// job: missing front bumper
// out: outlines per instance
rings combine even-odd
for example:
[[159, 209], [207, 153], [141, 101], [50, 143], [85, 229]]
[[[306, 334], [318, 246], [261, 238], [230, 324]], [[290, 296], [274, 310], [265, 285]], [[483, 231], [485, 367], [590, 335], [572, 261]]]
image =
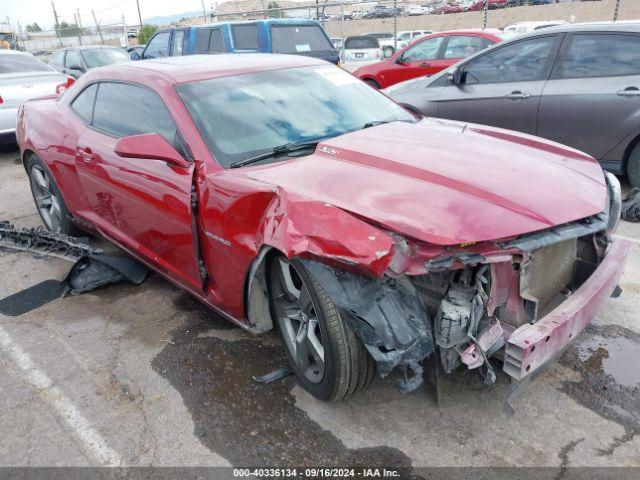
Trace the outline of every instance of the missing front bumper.
[[622, 274], [629, 246], [627, 242], [616, 239], [611, 245], [603, 261], [589, 278], [565, 301], [535, 324], [526, 324], [514, 331], [507, 342], [505, 351], [504, 372], [516, 380], [521, 380], [529, 376], [559, 355], [592, 320], [615, 290]]

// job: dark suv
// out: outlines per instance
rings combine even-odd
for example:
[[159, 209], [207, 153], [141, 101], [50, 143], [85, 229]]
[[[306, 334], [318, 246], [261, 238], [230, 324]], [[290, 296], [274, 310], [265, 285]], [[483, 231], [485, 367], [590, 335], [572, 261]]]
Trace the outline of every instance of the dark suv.
[[618, 174], [627, 174], [633, 186], [640, 186], [640, 24], [632, 23], [589, 24], [547, 28], [500, 43], [459, 63], [455, 66], [431, 77], [412, 80], [390, 87], [386, 92], [412, 110], [426, 115], [502, 127], [544, 137], [583, 151], [598, 159], [604, 168]]

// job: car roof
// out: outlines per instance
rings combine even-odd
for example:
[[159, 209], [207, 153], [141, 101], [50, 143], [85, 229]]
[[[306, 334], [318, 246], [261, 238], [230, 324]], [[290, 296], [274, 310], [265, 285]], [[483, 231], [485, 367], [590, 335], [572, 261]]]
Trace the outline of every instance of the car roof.
[[146, 74], [155, 74], [173, 83], [181, 83], [266, 71], [311, 66], [329, 65], [325, 61], [306, 56], [264, 53], [232, 53], [228, 54], [190, 55], [123, 63], [111, 65], [94, 70], [93, 77], [102, 78], [109, 78], [111, 73], [119, 74], [126, 71], [127, 76], [135, 75], [136, 71]]
[[552, 33], [564, 33], [587, 32], [617, 32], [640, 33], [640, 22], [636, 21], [631, 21], [627, 22], [595, 22], [553, 26], [511, 39], [508, 41]]
[[[218, 27], [225, 25], [230, 25], [263, 24], [270, 25], [274, 24], [281, 25], [299, 25], [301, 24], [318, 25], [318, 21], [312, 19], [296, 18], [289, 18], [285, 19], [265, 19], [243, 20], [223, 21], [213, 22], [195, 25], [191, 25], [190, 27], [196, 29]], [[174, 27], [170, 27], [162, 30], [163, 31], [167, 31], [178, 28], [185, 28], [183, 27], [178, 26]]]
[[57, 52], [67, 50], [85, 50], [108, 49], [114, 49], [121, 50], [119, 47], [107, 45], [77, 45], [79, 46], [74, 46], [66, 47], [59, 49], [54, 52]]

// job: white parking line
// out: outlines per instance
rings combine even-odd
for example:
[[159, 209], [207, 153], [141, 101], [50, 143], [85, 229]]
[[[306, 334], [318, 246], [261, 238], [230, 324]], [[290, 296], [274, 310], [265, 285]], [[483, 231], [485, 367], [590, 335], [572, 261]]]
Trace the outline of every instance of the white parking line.
[[15, 343], [7, 332], [0, 325], [0, 346], [18, 366], [24, 373], [27, 381], [40, 391], [41, 397], [55, 409], [60, 417], [64, 419], [82, 443], [84, 448], [101, 463], [107, 466], [119, 466], [123, 463], [118, 453], [108, 446], [102, 437], [82, 415], [72, 402], [56, 387], [46, 373], [35, 366], [29, 356], [19, 345]]

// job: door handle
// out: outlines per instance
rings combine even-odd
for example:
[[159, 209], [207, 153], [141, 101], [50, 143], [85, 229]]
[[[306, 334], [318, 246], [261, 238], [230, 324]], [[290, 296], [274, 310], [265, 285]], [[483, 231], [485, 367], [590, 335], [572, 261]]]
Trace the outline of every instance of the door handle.
[[424, 62], [419, 65], [419, 66], [423, 68], [428, 67], [429, 67], [432, 65], [428, 62]]
[[509, 94], [505, 95], [506, 98], [514, 100], [525, 99], [530, 98], [532, 94], [526, 93], [524, 93], [520, 91], [514, 91]]
[[640, 96], [640, 89], [637, 87], [628, 87], [625, 89], [617, 92], [617, 95], [620, 96], [629, 97], [633, 97]]
[[81, 147], [83, 148], [78, 148], [79, 153], [81, 157], [85, 163], [89, 163], [92, 161], [93, 157], [93, 153], [90, 147]]

